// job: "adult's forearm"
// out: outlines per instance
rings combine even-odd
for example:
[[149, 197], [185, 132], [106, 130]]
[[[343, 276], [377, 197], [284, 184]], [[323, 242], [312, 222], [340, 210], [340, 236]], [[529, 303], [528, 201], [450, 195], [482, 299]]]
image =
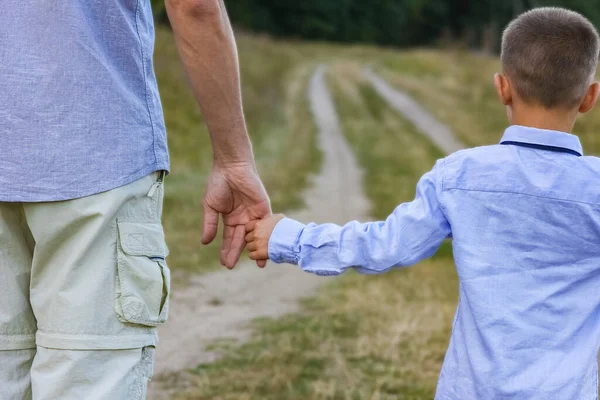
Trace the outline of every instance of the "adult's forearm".
[[222, 0], [166, 0], [167, 11], [173, 28], [178, 49], [195, 95], [209, 130], [213, 147], [215, 164], [223, 166], [253, 163], [252, 151], [246, 128], [243, 112], [237, 49], [232, 29]]

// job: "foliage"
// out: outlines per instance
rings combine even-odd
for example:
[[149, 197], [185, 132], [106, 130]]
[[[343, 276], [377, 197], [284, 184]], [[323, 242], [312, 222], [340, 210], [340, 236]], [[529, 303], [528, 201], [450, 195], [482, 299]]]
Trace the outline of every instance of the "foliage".
[[[343, 42], [363, 42], [406, 47], [432, 44], [449, 35], [453, 40], [461, 40], [471, 46], [481, 46], [492, 40], [491, 50], [498, 50], [498, 44], [502, 28], [515, 16], [529, 8], [541, 6], [562, 6], [582, 13], [600, 26], [600, 9], [596, 1], [582, 0], [373, 0], [306, 0], [294, 2], [275, 0], [224, 0], [233, 23], [239, 27], [280, 37], [291, 37]], [[165, 21], [164, 0], [151, 0], [158, 20]]]

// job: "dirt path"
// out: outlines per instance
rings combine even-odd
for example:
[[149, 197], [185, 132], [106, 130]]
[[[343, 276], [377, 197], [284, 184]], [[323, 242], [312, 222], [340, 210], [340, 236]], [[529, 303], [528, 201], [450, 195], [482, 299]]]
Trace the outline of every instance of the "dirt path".
[[414, 125], [426, 136], [441, 150], [446, 154], [450, 154], [467, 146], [460, 142], [449, 128], [435, 119], [430, 113], [406, 94], [394, 88], [370, 69], [371, 68], [365, 68], [364, 73], [367, 78], [381, 97], [385, 99], [391, 107], [395, 109]]
[[[169, 322], [160, 329], [160, 342], [156, 355], [155, 376], [150, 389], [150, 399], [169, 399], [168, 387], [172, 381], [169, 376], [202, 363], [213, 361], [217, 355], [205, 350], [206, 346], [218, 339], [229, 338], [245, 340], [251, 332], [246, 327], [248, 322], [259, 317], [275, 317], [298, 310], [298, 299], [313, 295], [317, 287], [332, 278], [324, 278], [304, 273], [294, 266], [269, 264], [265, 270], [259, 270], [252, 262], [242, 262], [234, 271], [222, 271], [191, 277], [188, 287], [175, 289], [172, 298]], [[304, 222], [332, 222], [343, 223], [353, 219], [364, 218], [368, 211], [368, 203], [362, 191], [361, 179], [362, 173], [348, 144], [342, 134], [332, 99], [325, 84], [324, 67], [319, 67], [313, 75], [308, 92], [313, 114], [319, 130], [319, 145], [323, 154], [323, 163], [321, 173], [314, 177], [311, 188], [305, 192], [306, 210], [289, 215]]]

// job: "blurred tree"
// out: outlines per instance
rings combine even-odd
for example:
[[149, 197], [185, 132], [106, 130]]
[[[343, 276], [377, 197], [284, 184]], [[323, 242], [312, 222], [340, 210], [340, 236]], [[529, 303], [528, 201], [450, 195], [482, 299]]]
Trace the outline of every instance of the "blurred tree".
[[600, 0], [527, 0], [528, 8], [544, 6], [551, 6], [564, 7], [581, 13], [591, 20], [596, 26], [600, 26]]
[[[562, 6], [582, 13], [600, 27], [600, 0], [392, 0], [305, 0], [292, 2], [277, 0], [225, 0], [230, 17], [235, 25], [254, 31], [268, 33], [275, 36], [294, 37], [305, 39], [350, 42], [363, 42], [399, 46], [417, 46], [435, 43], [444, 35], [488, 52], [498, 52], [502, 29], [513, 17], [533, 7], [544, 6]], [[165, 13], [164, 0], [151, 0], [157, 21], [168, 22]]]
[[156, 21], [160, 23], [168, 24], [168, 19], [166, 13], [165, 4], [165, 0], [150, 0], [150, 2], [152, 6], [154, 16]]

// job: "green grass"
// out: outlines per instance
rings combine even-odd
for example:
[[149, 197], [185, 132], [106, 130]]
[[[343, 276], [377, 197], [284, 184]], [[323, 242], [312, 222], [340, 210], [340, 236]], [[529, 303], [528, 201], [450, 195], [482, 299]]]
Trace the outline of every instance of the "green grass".
[[[319, 169], [320, 154], [316, 147], [315, 129], [311, 120], [305, 93], [310, 71], [300, 47], [294, 47], [265, 38], [240, 35], [238, 40], [245, 114], [254, 149], [259, 171], [270, 194], [273, 207], [278, 210], [287, 210], [301, 206], [301, 189], [305, 186], [309, 174]], [[212, 165], [212, 154], [208, 132], [189, 87], [175, 48], [171, 32], [163, 28], [157, 30], [155, 62], [155, 67], [164, 108], [172, 165], [172, 174], [168, 177], [163, 221], [171, 254], [169, 259], [170, 267], [178, 271], [195, 271], [204, 270], [217, 266], [219, 243], [205, 247], [200, 244], [202, 221], [202, 202], [206, 179]]]
[[[174, 399], [260, 399], [285, 400], [308, 399], [429, 399], [433, 397], [440, 367], [444, 357], [457, 298], [457, 279], [446, 245], [444, 253], [436, 258], [409, 269], [397, 270], [382, 276], [371, 277], [348, 273], [322, 289], [317, 297], [306, 302], [302, 313], [274, 320], [265, 319], [255, 322], [255, 332], [250, 341], [240, 346], [229, 342], [216, 346], [224, 357], [214, 363], [200, 366], [185, 377], [187, 389]], [[360, 76], [360, 65], [343, 62], [331, 67], [328, 77], [345, 133], [365, 170], [366, 191], [373, 204], [372, 215], [382, 219], [401, 202], [413, 199], [417, 181], [423, 173], [430, 169], [441, 154], [381, 100]]]

